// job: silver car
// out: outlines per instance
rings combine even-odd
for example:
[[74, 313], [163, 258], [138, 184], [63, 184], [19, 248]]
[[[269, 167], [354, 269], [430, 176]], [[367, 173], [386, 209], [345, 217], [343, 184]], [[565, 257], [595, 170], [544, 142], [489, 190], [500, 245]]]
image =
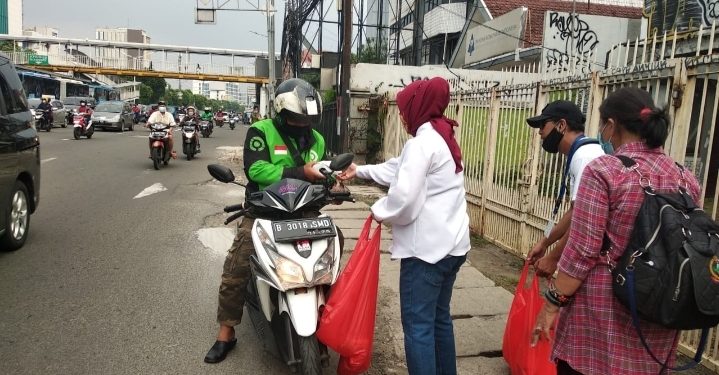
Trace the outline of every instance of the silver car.
[[[57, 126], [66, 127], [65, 117], [67, 113], [66, 109], [64, 107], [62, 102], [58, 100], [52, 99], [50, 103], [52, 107], [53, 117], [53, 126]], [[41, 103], [41, 99], [37, 98], [29, 98], [28, 102], [33, 118], [35, 115], [35, 110], [39, 105]]]
[[110, 128], [122, 131], [126, 129], [133, 131], [133, 116], [130, 105], [128, 103], [121, 101], [106, 101], [98, 104], [95, 108], [92, 117], [93, 125], [97, 128], [104, 130]]

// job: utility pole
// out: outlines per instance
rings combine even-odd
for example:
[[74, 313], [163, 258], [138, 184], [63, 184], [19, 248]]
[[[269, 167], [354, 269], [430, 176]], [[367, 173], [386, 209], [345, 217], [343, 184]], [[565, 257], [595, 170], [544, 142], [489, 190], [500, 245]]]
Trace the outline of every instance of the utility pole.
[[341, 117], [341, 122], [339, 125], [341, 130], [342, 150], [346, 152], [349, 148], [348, 131], [349, 127], [350, 97], [350, 79], [351, 59], [352, 25], [352, 0], [342, 0], [342, 21], [343, 25], [342, 38], [342, 53], [341, 76], [340, 88], [341, 106], [338, 110]]
[[275, 11], [274, 0], [266, 0], [267, 8], [268, 48], [268, 61], [269, 83], [267, 87], [269, 108], [268, 109], [268, 114], [270, 118], [274, 118], [274, 86], [276, 82], [275, 61], [275, 53], [274, 49], [275, 39], [275, 18], [274, 20]]
[[414, 16], [413, 39], [413, 50], [414, 54], [413, 58], [415, 66], [422, 66], [423, 44], [423, 38], [424, 16], [425, 11], [424, 10], [425, 0], [415, 0], [414, 5]]

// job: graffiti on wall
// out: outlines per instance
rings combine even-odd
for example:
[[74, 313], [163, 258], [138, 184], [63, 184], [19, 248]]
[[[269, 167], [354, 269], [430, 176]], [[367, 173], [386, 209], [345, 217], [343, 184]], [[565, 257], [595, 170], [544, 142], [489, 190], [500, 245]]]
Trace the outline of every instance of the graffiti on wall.
[[548, 24], [545, 34], [545, 67], [545, 71], [552, 72], [560, 72], [567, 71], [573, 66], [576, 71], [582, 73], [588, 72], [590, 68], [587, 63], [582, 62], [595, 54], [599, 42], [599, 37], [582, 15], [556, 12], [547, 12]]
[[651, 33], [663, 34], [665, 32], [681, 31], [695, 29], [702, 25], [707, 26], [711, 26], [713, 22], [719, 21], [719, 0], [645, 0], [644, 5], [644, 16], [650, 20]]

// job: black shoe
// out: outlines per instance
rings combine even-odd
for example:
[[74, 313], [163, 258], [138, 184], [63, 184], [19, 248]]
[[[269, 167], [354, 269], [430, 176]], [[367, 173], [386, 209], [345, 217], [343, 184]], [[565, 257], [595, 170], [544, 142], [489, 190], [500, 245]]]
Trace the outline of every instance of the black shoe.
[[238, 339], [234, 338], [230, 342], [222, 341], [216, 341], [210, 349], [204, 359], [204, 363], [218, 363], [224, 360], [227, 354], [235, 347], [237, 340]]

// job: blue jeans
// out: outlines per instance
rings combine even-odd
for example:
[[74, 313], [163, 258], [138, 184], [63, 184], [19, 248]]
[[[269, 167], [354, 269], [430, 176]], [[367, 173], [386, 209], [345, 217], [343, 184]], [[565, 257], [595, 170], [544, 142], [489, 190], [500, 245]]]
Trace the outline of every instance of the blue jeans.
[[410, 375], [456, 375], [456, 356], [452, 320], [449, 312], [453, 286], [460, 267], [465, 262], [466, 256], [456, 257], [452, 256], [443, 259], [435, 264], [431, 264], [416, 258], [401, 259], [400, 283], [401, 315], [404, 334], [406, 360]]

